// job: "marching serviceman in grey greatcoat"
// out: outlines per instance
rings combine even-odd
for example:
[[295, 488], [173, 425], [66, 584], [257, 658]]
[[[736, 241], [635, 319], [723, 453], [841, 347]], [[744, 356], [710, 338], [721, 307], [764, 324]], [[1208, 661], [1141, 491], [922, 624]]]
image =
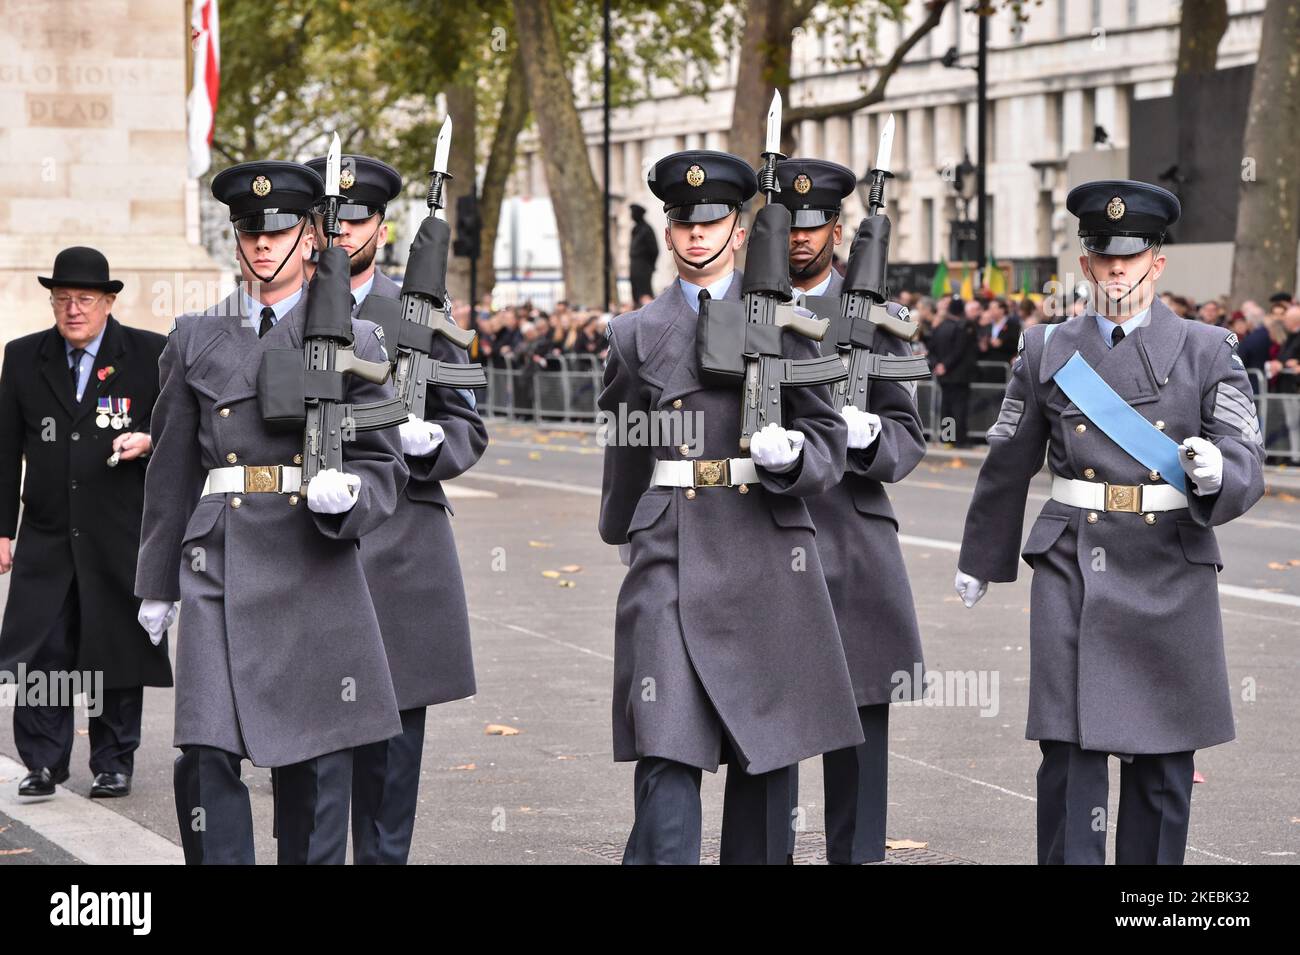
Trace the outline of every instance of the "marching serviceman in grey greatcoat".
[[1156, 186], [1134, 181], [1098, 181], [1077, 186], [1066, 202], [1078, 219], [1093, 308], [1061, 325], [1027, 328], [967, 517], [956, 587], [967, 606], [973, 606], [991, 581], [1014, 581], [1028, 486], [1046, 456], [1053, 487], [1020, 552], [1034, 572], [1031, 595], [1031, 678], [1027, 738], [1040, 741], [1043, 758], [1038, 774], [1038, 859], [1046, 863], [1105, 863], [1108, 755], [1122, 759], [1116, 858], [1120, 864], [1182, 864], [1187, 840], [1194, 752], [1235, 738], [1217, 587], [1222, 561], [1212, 528], [1244, 514], [1263, 494], [1262, 441], [1235, 335], [1224, 329], [1180, 319], [1153, 293], [1166, 261], [1160, 249], [1167, 229], [1181, 214], [1177, 197]]
[[[844, 479], [826, 493], [805, 499], [817, 530], [816, 540], [845, 652], [865, 741], [862, 745], [824, 753], [823, 766], [827, 860], [834, 864], [861, 864], [885, 859], [888, 753], [888, 716], [891, 699], [910, 700], [920, 695], [921, 645], [913, 598], [898, 538], [897, 523], [884, 484], [899, 481], [911, 472], [924, 456], [925, 441], [912, 382], [871, 378], [868, 385], [868, 413], [849, 405], [840, 410], [848, 429], [848, 449]], [[830, 262], [842, 235], [841, 203], [857, 186], [852, 171], [832, 162], [792, 158], [779, 163], [780, 201], [791, 210], [790, 270], [793, 287], [806, 294], [839, 298], [844, 280]], [[879, 354], [911, 356], [911, 345], [877, 328], [870, 349]], [[823, 354], [834, 354], [837, 347], [829, 334], [821, 343]], [[793, 771], [792, 802], [797, 804], [797, 766]]]
[[[301, 164], [265, 161], [236, 165], [214, 177], [212, 194], [230, 207], [243, 283], [231, 296], [206, 313], [178, 317], [161, 358], [161, 393], [153, 415], [154, 456], [149, 466], [136, 592], [143, 599], [141, 622], [156, 641], [181, 605], [176, 671], [176, 804], [187, 863], [253, 863], [254, 849], [249, 793], [240, 779], [241, 759], [273, 769], [278, 856], [281, 863], [342, 863], [346, 856], [352, 747], [392, 737], [402, 729], [379, 629], [364, 575], [358, 541], [392, 515], [407, 476], [395, 429], [357, 433], [342, 442], [345, 471], [322, 469], [300, 497], [303, 431], [268, 428], [258, 405], [258, 378], [263, 356], [271, 349], [302, 349], [308, 294], [300, 282], [312, 241], [309, 212], [324, 190], [320, 176]], [[357, 358], [387, 362], [387, 356], [374, 324], [353, 321]], [[390, 397], [391, 388], [347, 375], [343, 401], [362, 404]]]
[[[703, 150], [674, 153], [655, 164], [649, 184], [671, 220], [664, 236], [680, 276], [646, 308], [615, 318], [609, 329], [610, 350], [599, 403], [606, 441], [599, 533], [607, 543], [622, 545], [629, 567], [617, 601], [613, 712], [615, 760], [635, 761], [635, 822], [623, 857], [626, 863], [698, 863], [701, 840], [700, 774], [728, 761], [721, 852], [723, 862], [786, 862], [789, 821], [789, 767], [803, 758], [863, 742], [851, 686], [805, 498], [825, 492], [842, 478], [846, 430], [825, 386], [784, 389], [784, 428], [774, 423], [753, 434], [748, 457], [738, 457], [742, 396], [740, 384], [721, 387], [702, 382], [695, 345], [700, 297], [738, 301], [744, 277], [732, 269], [745, 232], [739, 225], [740, 206], [758, 189], [755, 173], [742, 159], [723, 153]], [[814, 343], [782, 334], [786, 357], [815, 357]]]
[[[362, 559], [387, 653], [402, 724], [400, 735], [356, 748], [353, 755], [352, 822], [353, 861], [357, 864], [404, 864], [408, 858], [416, 811], [427, 706], [469, 697], [476, 692], [465, 591], [450, 519], [453, 511], [441, 482], [459, 476], [475, 464], [487, 447], [487, 432], [475, 408], [473, 392], [441, 387], [428, 387], [425, 421], [413, 420], [398, 427], [410, 477], [393, 516], [362, 540]], [[368, 297], [398, 299], [402, 289], [374, 267], [375, 246], [386, 241], [385, 206], [401, 193], [401, 177], [387, 164], [366, 156], [342, 156], [341, 189], [346, 201], [340, 205], [341, 243], [352, 259], [352, 291], [364, 319]], [[467, 352], [437, 335], [432, 356], [444, 362], [468, 364]], [[306, 165], [322, 172], [326, 160], [317, 158]]]

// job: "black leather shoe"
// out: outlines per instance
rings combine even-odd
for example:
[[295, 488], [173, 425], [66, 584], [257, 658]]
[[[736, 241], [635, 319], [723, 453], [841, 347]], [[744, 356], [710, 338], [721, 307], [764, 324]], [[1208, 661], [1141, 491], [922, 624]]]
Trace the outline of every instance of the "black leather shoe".
[[131, 775], [117, 772], [103, 772], [96, 775], [91, 787], [89, 794], [91, 798], [110, 798], [127, 796], [131, 790]]
[[55, 786], [68, 780], [70, 774], [67, 768], [56, 774], [46, 767], [36, 771], [29, 772], [19, 783], [18, 795], [26, 797], [49, 796], [55, 794]]

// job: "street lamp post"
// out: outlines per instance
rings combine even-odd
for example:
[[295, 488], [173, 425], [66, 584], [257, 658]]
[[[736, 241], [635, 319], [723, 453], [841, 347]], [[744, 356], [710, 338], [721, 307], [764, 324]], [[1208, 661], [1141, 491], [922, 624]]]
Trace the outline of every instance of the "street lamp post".
[[[976, 101], [977, 105], [977, 127], [976, 160], [974, 169], [976, 209], [976, 214], [974, 251], [977, 275], [986, 265], [987, 218], [986, 197], [987, 136], [987, 58], [989, 19], [990, 10], [981, 0], [975, 0], [971, 7], [965, 8], [966, 12], [973, 13], [978, 17], [978, 45], [975, 66], [959, 64], [960, 53], [956, 47], [950, 47], [941, 59], [942, 65], [949, 68], [973, 70], [977, 75]], [[969, 165], [968, 157], [964, 162]]]

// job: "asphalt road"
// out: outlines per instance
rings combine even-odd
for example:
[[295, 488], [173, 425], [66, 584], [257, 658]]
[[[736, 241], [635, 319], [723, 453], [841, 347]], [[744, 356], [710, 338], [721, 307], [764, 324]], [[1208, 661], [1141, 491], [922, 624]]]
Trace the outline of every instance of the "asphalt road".
[[[430, 710], [412, 862], [600, 863], [616, 860], [631, 823], [632, 765], [611, 762], [610, 716], [614, 604], [624, 568], [596, 533], [601, 452], [590, 435], [496, 422], [491, 445], [478, 467], [455, 483], [455, 525], [472, 618], [479, 691], [476, 697]], [[893, 491], [930, 669], [998, 672], [998, 712], [982, 714], [978, 706], [897, 706], [891, 716], [890, 838], [925, 845], [930, 852], [899, 853], [893, 860], [1033, 863], [1037, 745], [1024, 739], [1028, 667], [1028, 572], [1015, 584], [996, 585], [975, 610], [965, 610], [952, 592], [955, 550], [979, 462], [935, 456]], [[1235, 700], [1238, 740], [1198, 754], [1197, 767], [1207, 780], [1195, 786], [1188, 863], [1295, 863], [1300, 856], [1300, 821], [1296, 802], [1300, 715], [1300, 504], [1290, 492], [1268, 496], [1246, 518], [1218, 531], [1227, 567], [1221, 576], [1230, 679], [1235, 687], [1253, 681], [1255, 700]], [[138, 753], [134, 792], [129, 798], [95, 805], [91, 818], [132, 831], [153, 830], [157, 861], [175, 861], [176, 823], [171, 791], [171, 692], [146, 691], [143, 747]], [[10, 816], [16, 778], [0, 771], [0, 863], [105, 858], [103, 846], [79, 851], [99, 823], [67, 827], [53, 836]], [[801, 838], [801, 858], [816, 860], [822, 823], [820, 760], [801, 767], [807, 833]], [[258, 861], [272, 862], [269, 773], [244, 764], [257, 820]], [[47, 819], [83, 802], [90, 780], [84, 731], [77, 741], [70, 783], [42, 809]], [[722, 774], [704, 781], [706, 839], [718, 833]], [[0, 714], [0, 752], [16, 758], [8, 714]], [[1112, 813], [1118, 794], [1118, 768], [1112, 760]], [[490, 735], [490, 726], [509, 726], [514, 735]], [[1039, 477], [1033, 494], [1045, 496], [1046, 482]]]

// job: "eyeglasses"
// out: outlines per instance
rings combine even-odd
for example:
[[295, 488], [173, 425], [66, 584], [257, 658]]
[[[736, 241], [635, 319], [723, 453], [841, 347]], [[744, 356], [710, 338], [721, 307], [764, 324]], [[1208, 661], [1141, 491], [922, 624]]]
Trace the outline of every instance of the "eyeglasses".
[[75, 303], [81, 310], [88, 310], [98, 303], [103, 296], [88, 294], [72, 295], [66, 294], [52, 295], [50, 300], [55, 309], [59, 311], [66, 311], [69, 306]]

